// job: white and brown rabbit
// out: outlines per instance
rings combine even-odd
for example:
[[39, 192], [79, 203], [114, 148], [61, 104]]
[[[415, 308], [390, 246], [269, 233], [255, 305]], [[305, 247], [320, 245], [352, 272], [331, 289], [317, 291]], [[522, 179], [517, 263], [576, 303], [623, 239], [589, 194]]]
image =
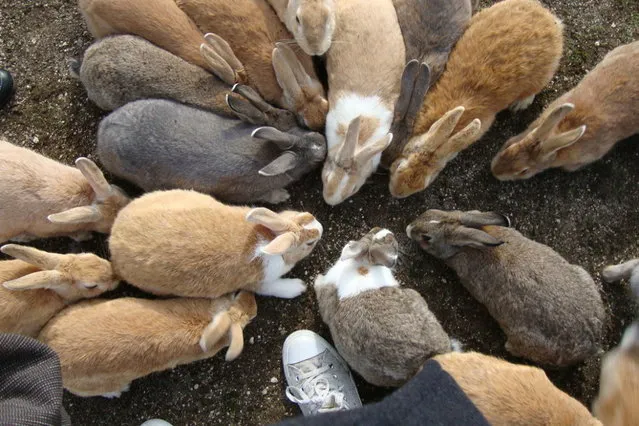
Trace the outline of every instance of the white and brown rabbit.
[[639, 424], [639, 406], [637, 402], [639, 398], [639, 322], [635, 321], [625, 332], [620, 345], [605, 355], [602, 362], [599, 393], [593, 405], [593, 414], [607, 426], [626, 426]]
[[64, 310], [51, 320], [37, 337], [59, 355], [64, 388], [76, 395], [86, 397], [94, 396], [115, 397], [128, 390], [132, 381], [155, 372], [171, 369], [176, 366], [212, 357], [227, 345], [226, 360], [230, 361], [238, 357], [243, 349], [243, 328], [257, 315], [257, 307], [253, 293], [240, 292], [236, 295], [229, 294], [213, 300], [201, 298], [180, 298], [161, 300], [150, 300], [127, 297], [110, 300], [93, 300], [76, 304]]
[[109, 233], [117, 212], [128, 203], [129, 199], [121, 189], [108, 183], [99, 169], [92, 161], [86, 158], [77, 158], [75, 168], [57, 162], [28, 149], [16, 146], [0, 138], [0, 169], [3, 177], [0, 181], [0, 243], [10, 240], [22, 242], [39, 238], [67, 236], [80, 240], [90, 239], [90, 231]]
[[114, 275], [109, 262], [91, 253], [73, 254], [62, 254], [48, 253], [31, 247], [10, 244], [2, 246], [0, 251], [17, 259], [15, 260], [0, 261], [0, 332], [21, 334], [36, 337], [44, 325], [56, 314], [70, 304], [84, 298], [93, 298], [116, 288], [119, 281]]
[[451, 377], [492, 426], [540, 426], [544, 425], [563, 426], [601, 426], [601, 422], [594, 418], [581, 403], [556, 387], [548, 378], [543, 370], [533, 366], [513, 364], [500, 359], [474, 352], [463, 353], [451, 352], [433, 358]]
[[[411, 137], [405, 146], [395, 145], [389, 159], [391, 176], [389, 190], [394, 197], [402, 198], [423, 190], [432, 183], [445, 166], [460, 152], [481, 138], [491, 126], [497, 113], [507, 108], [522, 109], [530, 105], [536, 95], [550, 82], [558, 67], [563, 47], [563, 26], [557, 18], [537, 0], [503, 0], [478, 13], [471, 18], [467, 29], [453, 48], [443, 74], [429, 91], [417, 116]], [[434, 131], [433, 126], [448, 114], [456, 115], [459, 111], [460, 116], [448, 134]], [[424, 80], [419, 83], [427, 86], [428, 82]], [[415, 90], [424, 90], [416, 85]]]
[[538, 119], [531, 124], [526, 131], [509, 139], [492, 161], [492, 173], [501, 180], [527, 179], [547, 169], [560, 167], [567, 171], [574, 171], [603, 157], [618, 142], [639, 132], [639, 122], [635, 113], [639, 110], [639, 40], [629, 44], [620, 46], [608, 53], [600, 63], [584, 77], [578, 85], [557, 99], [548, 106]]
[[109, 242], [112, 263], [116, 274], [134, 286], [154, 294], [212, 298], [241, 289], [254, 291], [260, 294], [288, 298], [298, 297], [306, 288], [302, 280], [281, 278], [312, 251], [322, 235], [323, 227], [310, 213], [291, 211], [277, 213], [265, 208], [254, 208], [224, 205], [211, 197], [194, 191], [173, 190], [149, 193], [131, 202], [117, 217]]
[[508, 338], [505, 347], [512, 354], [549, 366], [566, 366], [580, 362], [600, 352], [605, 315], [603, 303], [595, 282], [583, 268], [569, 263], [560, 255], [549, 247], [531, 240], [509, 227], [509, 221], [502, 215], [493, 212], [428, 210], [407, 227], [408, 236], [419, 243], [422, 249], [445, 262], [454, 269], [465, 287], [484, 306], [498, 323]]
[[358, 241], [351, 241], [344, 247], [340, 259], [324, 276], [319, 275], [314, 283], [321, 316], [330, 329], [333, 341], [338, 351], [351, 367], [370, 383], [379, 386], [400, 386], [420, 370], [425, 361], [431, 357], [451, 350], [451, 341], [422, 297], [413, 289], [401, 288], [390, 269], [396, 262], [398, 255], [398, 244], [393, 234], [388, 229], [374, 228]]

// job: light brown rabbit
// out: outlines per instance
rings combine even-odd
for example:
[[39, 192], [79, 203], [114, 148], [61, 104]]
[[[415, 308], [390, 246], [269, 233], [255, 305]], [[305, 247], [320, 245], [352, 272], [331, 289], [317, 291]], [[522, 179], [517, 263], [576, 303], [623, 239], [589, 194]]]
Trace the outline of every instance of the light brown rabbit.
[[170, 369], [176, 366], [212, 357], [227, 345], [226, 360], [230, 361], [238, 357], [243, 349], [243, 328], [256, 316], [257, 308], [254, 295], [248, 292], [241, 292], [236, 295], [227, 295], [214, 300], [182, 298], [163, 300], [151, 300], [132, 298], [87, 301], [71, 306], [52, 319], [39, 335], [39, 339], [53, 349], [59, 355], [64, 388], [74, 394], [85, 397], [93, 396], [116, 397], [128, 390], [131, 382], [154, 372]]
[[0, 138], [0, 169], [3, 177], [0, 181], [0, 243], [10, 240], [22, 242], [42, 238], [66, 235], [78, 240], [91, 238], [90, 231], [109, 233], [116, 215], [130, 200], [122, 190], [108, 183], [99, 169], [92, 161], [86, 158], [76, 159], [76, 168], [70, 167], [43, 156], [31, 150], [13, 145]]
[[395, 103], [399, 97], [400, 81], [405, 62], [405, 46], [392, 0], [352, 0], [336, 2], [336, 27], [334, 37], [340, 43], [333, 43], [325, 56], [328, 75], [330, 109], [326, 120], [326, 134], [328, 153], [322, 173], [324, 200], [331, 205], [339, 204], [356, 193], [378, 167], [382, 153], [391, 142], [392, 138], [390, 131]]
[[133, 285], [154, 294], [212, 298], [241, 289], [251, 290], [260, 294], [288, 298], [299, 296], [306, 288], [302, 280], [281, 278], [312, 251], [322, 235], [322, 225], [309, 213], [290, 211], [275, 213], [265, 208], [238, 207], [225, 205], [208, 196], [194, 191], [174, 190], [149, 193], [135, 200], [117, 216], [109, 242], [113, 266], [116, 274]]
[[[402, 198], [423, 190], [431, 183], [448, 161], [480, 138], [491, 126], [497, 113], [509, 106], [516, 110], [526, 108], [538, 93], [550, 82], [559, 64], [563, 46], [562, 25], [556, 17], [536, 0], [503, 0], [471, 17], [468, 27], [451, 52], [445, 71], [437, 82], [429, 91], [416, 120], [411, 137], [405, 147], [396, 147], [400, 157], [392, 158], [390, 192], [395, 197]], [[447, 139], [428, 131], [439, 119], [458, 108], [463, 108], [462, 114], [451, 133], [455, 135]], [[473, 120], [479, 120], [479, 131], [475, 130]]]
[[560, 97], [550, 104], [538, 119], [531, 124], [526, 131], [510, 139], [497, 154], [492, 162], [492, 173], [501, 180], [527, 179], [549, 168], [560, 167], [567, 171], [574, 171], [603, 157], [618, 142], [639, 132], [639, 121], [636, 116], [639, 109], [639, 40], [629, 44], [618, 47], [607, 54], [601, 62], [583, 78], [577, 86]]
[[36, 337], [44, 325], [57, 313], [68, 305], [80, 299], [96, 297], [107, 291], [115, 289], [120, 281], [113, 275], [110, 263], [93, 254], [86, 253], [65, 255], [44, 252], [30, 247], [11, 244], [2, 246], [1, 251], [20, 260], [0, 261], [0, 315], [0, 333], [16, 333]]
[[80, 0], [80, 7], [94, 36], [98, 38], [118, 34], [131, 34], [140, 36], [162, 48], [194, 64], [210, 70], [227, 84], [250, 84], [270, 103], [289, 109], [299, 115], [301, 123], [312, 129], [323, 129], [328, 107], [323, 88], [315, 74], [311, 58], [302, 52], [296, 54], [288, 46], [275, 44], [280, 40], [289, 40], [291, 36], [265, 0], [238, 0], [231, 2], [219, 0], [138, 0], [134, 2], [127, 0]]
[[593, 414], [607, 426], [627, 426], [639, 424], [639, 383], [639, 323], [635, 321], [625, 332], [621, 344], [606, 355], [602, 362], [599, 393], [593, 405]]
[[530, 366], [513, 364], [497, 358], [473, 352], [463, 353], [454, 352], [437, 356], [433, 358], [455, 381], [492, 426], [587, 426], [601, 425], [582, 404], [554, 386], [543, 370]]

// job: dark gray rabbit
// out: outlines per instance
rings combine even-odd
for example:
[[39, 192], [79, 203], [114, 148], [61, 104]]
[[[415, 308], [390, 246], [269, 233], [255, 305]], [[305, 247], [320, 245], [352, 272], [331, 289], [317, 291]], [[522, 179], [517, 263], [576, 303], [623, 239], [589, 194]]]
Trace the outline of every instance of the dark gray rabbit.
[[[285, 132], [271, 127], [260, 127], [238, 120], [221, 117], [205, 111], [167, 100], [143, 100], [130, 103], [112, 113], [103, 120], [98, 130], [98, 155], [105, 168], [115, 175], [130, 181], [147, 191], [162, 189], [191, 189], [213, 195], [224, 201], [240, 203], [259, 201], [277, 203], [285, 201], [290, 196], [284, 188], [321, 164], [326, 156], [326, 142], [321, 134], [299, 128], [294, 125], [285, 126]], [[237, 86], [235, 90], [245, 95], [244, 99], [229, 98], [234, 110], [245, 120], [252, 123], [273, 124], [273, 120], [296, 122], [292, 113], [274, 108], [261, 100], [255, 91], [245, 86]]]
[[422, 249], [445, 262], [454, 269], [465, 287], [493, 316], [507, 336], [506, 350], [513, 354], [548, 366], [565, 366], [585, 360], [600, 350], [605, 314], [604, 307], [596, 285], [584, 268], [571, 264], [549, 247], [530, 240], [509, 226], [508, 218], [495, 213], [428, 210], [407, 227], [408, 236], [419, 243]]
[[375, 228], [358, 241], [351, 241], [344, 248], [340, 259], [324, 276], [319, 275], [315, 282], [315, 289], [322, 318], [329, 327], [337, 350], [355, 371], [370, 383], [380, 386], [400, 386], [414, 375], [431, 356], [451, 351], [451, 341], [419, 293], [414, 290], [401, 287], [394, 277], [390, 268], [395, 264], [398, 254], [398, 245], [394, 235], [387, 229]]
[[473, 7], [470, 0], [393, 0], [406, 49], [406, 57], [408, 61], [402, 76], [400, 96], [396, 102], [392, 129], [393, 141], [382, 157], [382, 165], [389, 168], [392, 160], [398, 157], [408, 139], [429, 87], [435, 84], [444, 70], [451, 50], [466, 28], [472, 15]]

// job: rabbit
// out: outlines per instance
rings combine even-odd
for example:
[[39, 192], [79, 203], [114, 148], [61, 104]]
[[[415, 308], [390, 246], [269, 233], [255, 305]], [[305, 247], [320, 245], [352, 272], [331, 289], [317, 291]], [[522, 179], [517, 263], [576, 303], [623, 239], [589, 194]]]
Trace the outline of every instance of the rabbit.
[[[451, 52], [445, 71], [429, 91], [419, 111], [411, 110], [405, 114], [417, 116], [410, 138], [405, 146], [394, 147], [399, 156], [390, 155], [390, 192], [394, 197], [403, 198], [425, 189], [450, 160], [484, 135], [494, 121], [496, 114], [510, 105], [513, 110], [523, 109], [529, 106], [536, 95], [550, 82], [558, 67], [563, 47], [563, 24], [536, 0], [503, 0], [471, 17], [468, 27]], [[435, 132], [429, 131], [438, 120], [448, 113], [455, 115], [458, 108], [464, 108], [450, 138], [432, 140]], [[423, 78], [416, 90], [424, 91], [428, 84]], [[401, 83], [413, 85], [408, 78]]]
[[257, 315], [257, 307], [253, 293], [240, 292], [236, 295], [227, 295], [213, 300], [201, 298], [179, 298], [160, 300], [151, 300], [128, 297], [111, 300], [100, 299], [82, 302], [67, 308], [51, 320], [39, 335], [39, 339], [59, 355], [64, 388], [80, 397], [103, 396], [108, 398], [117, 397], [127, 390], [132, 381], [155, 372], [171, 369], [176, 366], [212, 357], [227, 345], [226, 360], [231, 361], [238, 357], [243, 349], [243, 328]]
[[548, 378], [543, 370], [533, 366], [513, 364], [498, 358], [474, 352], [461, 353], [453, 352], [436, 356], [433, 360], [439, 364], [444, 371], [448, 373], [490, 424], [494, 426], [540, 426], [544, 425], [563, 426], [601, 426], [601, 422], [594, 418], [582, 404], [556, 387]]
[[624, 333], [623, 338], [620, 345], [605, 355], [602, 362], [599, 393], [593, 404], [593, 414], [607, 426], [622, 426], [639, 424], [639, 408], [636, 403], [639, 398], [639, 322], [635, 321]]
[[285, 279], [280, 277], [290, 271], [296, 263], [310, 254], [322, 235], [323, 227], [311, 214], [293, 211], [274, 212], [265, 208], [254, 208], [223, 205], [210, 196], [193, 191], [173, 190], [149, 193], [135, 200], [118, 215], [109, 242], [112, 263], [116, 274], [131, 284], [153, 294], [212, 298], [241, 289], [254, 291], [260, 294], [288, 298], [298, 297], [306, 288], [301, 279]]
[[130, 34], [139, 36], [195, 65], [211, 71], [229, 86], [237, 83], [253, 85], [267, 102], [292, 110], [300, 117], [300, 122], [314, 130], [323, 129], [328, 106], [323, 87], [316, 77], [311, 58], [307, 54], [293, 52], [288, 46], [276, 41], [291, 39], [289, 33], [265, 0], [237, 0], [231, 3], [220, 0], [140, 0], [133, 2], [126, 0], [79, 0], [79, 4], [91, 32], [97, 38], [119, 34]]
[[323, 135], [295, 127], [286, 133], [271, 127], [258, 127], [236, 120], [221, 117], [211, 113], [167, 100], [142, 100], [127, 104], [104, 119], [98, 129], [98, 154], [101, 162], [108, 171], [132, 182], [147, 191], [162, 189], [191, 189], [213, 195], [224, 201], [238, 203], [257, 201], [279, 203], [287, 200], [290, 196], [284, 188], [321, 164], [326, 154], [326, 144]]
[[44, 325], [57, 313], [70, 304], [84, 298], [93, 298], [118, 287], [119, 280], [114, 276], [109, 262], [93, 254], [87, 253], [66, 255], [49, 253], [30, 247], [12, 244], [1, 246], [0, 251], [19, 260], [0, 261], [0, 325], [0, 333], [16, 333], [36, 337]]
[[338, 351], [351, 367], [370, 383], [377, 386], [400, 386], [417, 373], [428, 358], [451, 350], [451, 341], [419, 293], [412, 289], [402, 288], [393, 276], [391, 269], [398, 257], [398, 243], [391, 231], [379, 228], [374, 228], [358, 241], [351, 241], [344, 247], [340, 259], [324, 276], [318, 275], [314, 286], [322, 319], [329, 326], [333, 341]]
[[578, 85], [551, 103], [540, 116], [522, 133], [509, 139], [493, 159], [491, 167], [495, 177], [500, 180], [527, 179], [547, 169], [560, 167], [567, 171], [574, 171], [603, 157], [619, 141], [639, 133], [639, 122], [636, 118], [636, 112], [639, 108], [639, 40], [629, 44], [618, 47], [607, 54], [601, 62], [583, 78]]
[[77, 169], [62, 164], [28, 149], [16, 146], [0, 138], [0, 168], [3, 172], [3, 178], [0, 183], [0, 243], [8, 241], [25, 242], [40, 238], [60, 236], [69, 236], [77, 240], [86, 240], [91, 238], [90, 231], [109, 233], [113, 221], [118, 211], [130, 201], [127, 195], [119, 188], [108, 183], [99, 169], [92, 161], [86, 158], [80, 158], [75, 161]]
[[634, 259], [618, 265], [612, 265], [605, 268], [602, 273], [603, 279], [607, 282], [611, 283], [623, 279], [629, 279], [630, 285], [635, 297], [639, 297], [639, 257], [638, 259]]
[[280, 19], [285, 25], [294, 38], [299, 47], [307, 54], [313, 56], [319, 56], [323, 55], [327, 52], [331, 45], [336, 25], [335, 0], [268, 0]]
[[393, 116], [393, 109], [400, 93], [400, 79], [405, 62], [405, 48], [396, 13], [391, 0], [354, 0], [336, 2], [336, 25], [334, 37], [340, 43], [333, 43], [326, 54], [329, 92], [329, 110], [326, 121], [326, 134], [328, 153], [322, 172], [323, 196], [328, 205], [337, 205], [355, 194], [378, 167], [382, 153], [391, 142], [393, 137], [389, 132]]
[[406, 231], [409, 238], [417, 241], [422, 249], [453, 268], [468, 291], [485, 306], [507, 336], [506, 350], [512, 354], [544, 365], [562, 367], [580, 362], [600, 352], [605, 315], [604, 306], [596, 285], [588, 273], [581, 267], [570, 264], [551, 248], [528, 239], [509, 226], [508, 218], [493, 212], [428, 210], [409, 225]]

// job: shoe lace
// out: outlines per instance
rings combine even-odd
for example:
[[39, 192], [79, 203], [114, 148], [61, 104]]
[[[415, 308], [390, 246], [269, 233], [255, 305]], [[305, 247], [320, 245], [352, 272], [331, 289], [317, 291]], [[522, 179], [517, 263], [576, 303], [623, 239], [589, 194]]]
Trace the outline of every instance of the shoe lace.
[[299, 381], [301, 381], [301, 387], [289, 386], [286, 389], [286, 394], [289, 400], [295, 403], [302, 405], [310, 404], [314, 406], [318, 407], [318, 413], [322, 413], [345, 410], [349, 408], [344, 399], [344, 395], [341, 387], [331, 390], [329, 381], [325, 378], [321, 376], [332, 367], [330, 365], [315, 365], [305, 370], [294, 366], [289, 367], [294, 370]]

